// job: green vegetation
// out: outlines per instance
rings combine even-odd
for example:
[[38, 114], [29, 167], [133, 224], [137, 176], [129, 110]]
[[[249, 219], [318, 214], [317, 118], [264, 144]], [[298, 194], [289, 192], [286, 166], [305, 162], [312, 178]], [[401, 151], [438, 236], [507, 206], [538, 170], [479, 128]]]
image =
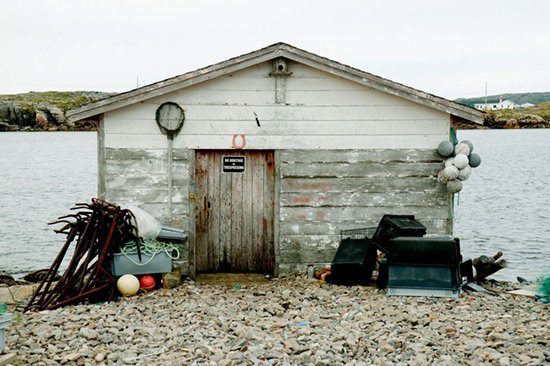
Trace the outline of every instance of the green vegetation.
[[486, 112], [488, 115], [492, 115], [500, 117], [502, 119], [515, 119], [520, 120], [525, 117], [531, 115], [542, 117], [546, 122], [550, 122], [550, 102], [547, 102], [536, 105], [532, 107], [519, 109], [507, 109], [491, 111]]
[[546, 103], [541, 103], [529, 108], [522, 110], [523, 112], [532, 114], [537, 115], [543, 118], [544, 118], [545, 121], [550, 122], [550, 102], [544, 102]]
[[[550, 102], [550, 92], [537, 92], [533, 93], [511, 93], [495, 95], [487, 96], [487, 103], [494, 103], [498, 102], [502, 96], [502, 100], [509, 100], [517, 104], [522, 104], [527, 103], [538, 104], [548, 102]], [[458, 103], [468, 106], [473, 107], [477, 103], [485, 103], [485, 97], [484, 97], [466, 98], [461, 98], [454, 100]]]
[[110, 96], [112, 94], [101, 92], [89, 92], [85, 91], [67, 92], [49, 91], [47, 92], [33, 92], [18, 94], [0, 95], [0, 101], [14, 102], [18, 104], [23, 108], [34, 113], [37, 105], [43, 104], [47, 104], [56, 106], [65, 112], [70, 109], [75, 108], [100, 99]]

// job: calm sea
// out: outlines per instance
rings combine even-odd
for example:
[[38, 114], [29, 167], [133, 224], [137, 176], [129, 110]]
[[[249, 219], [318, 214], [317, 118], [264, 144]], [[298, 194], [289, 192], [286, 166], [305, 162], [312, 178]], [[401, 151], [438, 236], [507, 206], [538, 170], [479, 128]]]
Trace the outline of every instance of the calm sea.
[[[461, 239], [462, 253], [465, 258], [502, 251], [510, 266], [492, 277], [499, 279], [515, 280], [517, 275], [532, 279], [550, 272], [550, 168], [546, 165], [550, 152], [550, 130], [524, 130], [458, 131], [458, 139], [469, 139], [474, 145], [474, 150], [481, 155], [482, 165], [476, 168], [457, 199], [455, 210], [455, 235]], [[97, 180], [96, 145], [96, 134], [92, 132], [0, 133], [0, 270], [19, 276], [40, 268], [49, 268], [64, 242], [64, 235], [54, 233], [48, 223], [67, 213], [76, 202], [87, 202], [96, 195]]]

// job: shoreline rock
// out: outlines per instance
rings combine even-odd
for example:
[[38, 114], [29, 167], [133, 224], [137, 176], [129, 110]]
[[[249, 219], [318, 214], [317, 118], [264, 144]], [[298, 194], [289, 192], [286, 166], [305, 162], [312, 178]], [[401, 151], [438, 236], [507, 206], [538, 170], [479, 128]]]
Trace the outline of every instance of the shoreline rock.
[[68, 123], [65, 114], [67, 110], [81, 106], [113, 95], [113, 93], [79, 91], [80, 92], [33, 92], [21, 94], [9, 95], [0, 95], [0, 132], [27, 131], [85, 131], [96, 130], [96, 121], [92, 119], [85, 120], [74, 123]]

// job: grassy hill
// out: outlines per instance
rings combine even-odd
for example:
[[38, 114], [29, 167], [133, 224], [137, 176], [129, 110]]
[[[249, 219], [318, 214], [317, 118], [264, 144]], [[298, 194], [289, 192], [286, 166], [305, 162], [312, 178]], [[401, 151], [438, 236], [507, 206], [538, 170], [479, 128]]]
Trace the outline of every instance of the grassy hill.
[[[541, 103], [550, 102], [550, 92], [534, 92], [532, 93], [512, 93], [502, 94], [487, 96], [487, 103], [493, 103], [498, 102], [502, 96], [502, 100], [509, 100], [517, 104], [531, 103], [536, 105]], [[482, 97], [466, 98], [460, 98], [455, 100], [455, 102], [472, 107], [477, 103], [485, 103], [485, 98], [483, 95]]]

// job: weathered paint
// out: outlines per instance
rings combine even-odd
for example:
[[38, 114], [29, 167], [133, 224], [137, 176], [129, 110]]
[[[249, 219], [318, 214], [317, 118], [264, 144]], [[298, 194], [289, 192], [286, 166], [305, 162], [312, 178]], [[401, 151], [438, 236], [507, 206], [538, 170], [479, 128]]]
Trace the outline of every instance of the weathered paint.
[[305, 270], [305, 264], [325, 265], [331, 262], [340, 240], [340, 230], [376, 226], [384, 214], [412, 214], [426, 226], [430, 234], [445, 234], [449, 207], [449, 195], [441, 184], [437, 183], [436, 176], [442, 161], [433, 150], [357, 150], [339, 151], [286, 150], [279, 153], [281, 161], [279, 176], [281, 181], [280, 208], [279, 271], [283, 273], [290, 268]]
[[[201, 151], [196, 153], [195, 176], [196, 185], [195, 212], [195, 247], [196, 271], [209, 272], [216, 271], [231, 272], [260, 272], [273, 273], [275, 267], [273, 225], [274, 227], [274, 156], [272, 151]], [[244, 157], [244, 172], [223, 172], [222, 159], [227, 156], [235, 156]]]
[[[214, 243], [228, 237], [243, 237], [245, 252], [229, 254], [243, 258], [242, 267], [259, 270], [254, 261], [262, 261], [252, 248], [268, 234], [275, 244], [270, 268], [277, 274], [303, 269], [309, 264], [324, 265], [330, 262], [338, 245], [340, 230], [376, 226], [383, 214], [413, 214], [427, 227], [429, 233], [449, 233], [450, 196], [436, 178], [443, 161], [436, 153], [438, 142], [449, 137], [450, 114], [421, 103], [342, 77], [330, 72], [293, 61], [288, 62], [289, 72], [284, 83], [276, 84], [270, 73], [273, 67], [270, 58], [235, 71], [163, 93], [133, 104], [125, 104], [105, 112], [98, 131], [100, 169], [99, 186], [107, 200], [137, 204], [149, 211], [164, 224], [183, 228], [190, 233], [183, 271], [193, 274], [198, 270], [220, 270], [203, 263], [216, 263], [216, 250], [204, 249], [204, 236], [195, 234], [212, 233]], [[231, 187], [251, 194], [229, 201], [221, 193], [210, 197], [210, 204], [220, 209], [213, 221], [203, 203], [205, 186], [229, 186], [228, 176], [202, 175], [201, 158], [206, 150], [234, 150], [246, 155], [255, 150], [274, 150], [274, 159], [267, 168], [274, 180], [265, 197], [265, 187], [250, 181], [231, 180]], [[173, 179], [169, 185], [167, 170], [168, 157], [166, 136], [160, 133], [154, 119], [156, 108], [169, 100], [184, 107], [186, 118], [182, 131], [173, 141]], [[272, 206], [273, 213], [270, 219], [256, 215], [244, 216], [226, 208], [238, 205], [252, 207], [252, 212], [264, 211], [266, 203]], [[173, 198], [172, 210], [168, 212], [168, 188]], [[282, 95], [283, 84], [285, 103], [277, 103]], [[228, 221], [236, 224], [228, 227], [219, 224]]]
[[68, 115], [69, 120], [73, 121], [108, 112], [187, 88], [224, 77], [233, 75], [244, 69], [249, 68], [281, 58], [292, 61], [300, 65], [305, 65], [311, 69], [319, 70], [343, 80], [351, 81], [366, 88], [368, 88], [434, 109], [479, 123], [483, 121], [483, 114], [476, 110], [442, 98], [409, 87], [325, 58], [283, 43], [278, 43], [271, 46], [201, 69], [124, 93], [115, 96], [72, 111]]

